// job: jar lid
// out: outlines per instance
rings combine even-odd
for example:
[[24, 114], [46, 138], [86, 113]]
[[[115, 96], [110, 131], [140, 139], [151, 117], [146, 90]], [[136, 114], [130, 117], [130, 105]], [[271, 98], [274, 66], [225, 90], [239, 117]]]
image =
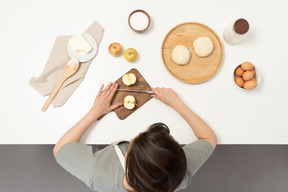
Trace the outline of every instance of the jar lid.
[[245, 19], [241, 18], [242, 19], [238, 19], [234, 24], [234, 31], [239, 34], [244, 34], [248, 32], [249, 28], [249, 24]]

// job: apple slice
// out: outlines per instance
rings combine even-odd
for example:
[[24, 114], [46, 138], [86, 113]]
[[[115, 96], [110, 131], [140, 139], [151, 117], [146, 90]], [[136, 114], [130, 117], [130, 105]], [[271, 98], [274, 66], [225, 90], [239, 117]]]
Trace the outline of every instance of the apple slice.
[[136, 77], [134, 73], [128, 73], [124, 75], [123, 75], [122, 79], [123, 83], [127, 86], [130, 86], [136, 83]]
[[124, 106], [125, 108], [130, 110], [134, 108], [136, 104], [136, 100], [134, 96], [130, 95], [129, 95], [125, 97], [124, 100]]

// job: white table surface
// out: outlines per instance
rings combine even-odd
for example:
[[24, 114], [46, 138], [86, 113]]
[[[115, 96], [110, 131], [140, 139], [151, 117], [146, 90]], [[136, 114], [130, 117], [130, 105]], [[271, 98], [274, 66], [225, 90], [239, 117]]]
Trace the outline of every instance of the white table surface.
[[[213, 128], [219, 139], [219, 144], [288, 144], [288, 65], [287, 61], [288, 27], [287, 23], [288, 13], [288, 2], [284, 0], [269, 1], [193, 0], [170, 1], [160, 0], [137, 1], [133, 0], [109, 1], [82, 0], [76, 1], [66, 0], [60, 1], [12, 0], [2, 2], [0, 8], [0, 48], [1, 60], [0, 79], [1, 84], [0, 115], [0, 144], [53, 144], [88, 111], [101, 84], [116, 80], [121, 75], [132, 68], [137, 68], [152, 87], [170, 87], [176, 90], [180, 96], [192, 110], [198, 114]], [[44, 114], [40, 109], [48, 97], [43, 97], [28, 84], [31, 77], [41, 75], [56, 37], [60, 35], [67, 35], [84, 32], [95, 19], [106, 29], [96, 57], [92, 63], [82, 83], [63, 107], [57, 108], [50, 107]], [[224, 47], [224, 60], [221, 68], [215, 76], [205, 83], [194, 85], [181, 82], [173, 77], [166, 69], [161, 58], [161, 45], [164, 38], [170, 29], [183, 22], [200, 22], [210, 27], [219, 35]], [[152, 99], [125, 120], [119, 120], [113, 112], [109, 114], [89, 128], [82, 141], [91, 144], [106, 144], [116, 140], [132, 138], [151, 124], [157, 122], [164, 122], [170, 127], [172, 135], [182, 144], [187, 143], [196, 139], [189, 126], [176, 112], [155, 99]], [[235, 66], [245, 61], [251, 61], [261, 71], [263, 82], [259, 89], [249, 92], [240, 91], [233, 83], [232, 76]], [[222, 33], [225, 27], [233, 20], [242, 17], [249, 21], [251, 27], [247, 38], [241, 43], [235, 46], [230, 46], [223, 40]], [[149, 31], [143, 34], [132, 32], [127, 23], [128, 14], [136, 9], [144, 9], [150, 14], [152, 21]], [[123, 56], [119, 58], [112, 57], [108, 51], [109, 44], [116, 41], [121, 43], [125, 48], [134, 47], [139, 53], [139, 60], [132, 64], [125, 60]]]

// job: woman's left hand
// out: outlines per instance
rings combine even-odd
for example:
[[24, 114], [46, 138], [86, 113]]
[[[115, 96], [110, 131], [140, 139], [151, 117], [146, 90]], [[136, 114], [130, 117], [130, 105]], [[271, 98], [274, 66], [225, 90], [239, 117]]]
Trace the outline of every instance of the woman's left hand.
[[111, 101], [117, 89], [118, 85], [116, 82], [112, 83], [110, 82], [104, 90], [103, 91], [104, 85], [103, 83], [102, 86], [101, 86], [95, 100], [93, 105], [91, 109], [91, 113], [92, 111], [94, 115], [93, 116], [97, 117], [97, 118], [117, 108], [122, 105], [122, 103], [118, 103], [113, 105], [111, 105]]

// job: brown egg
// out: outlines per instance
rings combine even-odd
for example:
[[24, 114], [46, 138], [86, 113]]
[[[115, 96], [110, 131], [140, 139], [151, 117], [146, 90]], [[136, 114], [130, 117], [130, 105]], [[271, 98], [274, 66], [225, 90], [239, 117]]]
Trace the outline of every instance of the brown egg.
[[246, 81], [253, 79], [254, 75], [252, 71], [245, 71], [243, 74], [243, 79]]
[[255, 70], [253, 68], [252, 72], [255, 77]]
[[245, 62], [241, 64], [242, 69], [246, 71], [249, 70], [253, 70], [254, 67], [252, 63], [248, 62]]
[[253, 78], [252, 80], [246, 81], [245, 80], [244, 87], [244, 88], [250, 90], [256, 88], [257, 84], [257, 81]]
[[241, 77], [243, 75], [244, 71], [240, 66], [236, 68], [235, 73], [236, 76]]
[[236, 84], [240, 87], [242, 88], [244, 83], [244, 81], [241, 77], [237, 77], [234, 79]]

